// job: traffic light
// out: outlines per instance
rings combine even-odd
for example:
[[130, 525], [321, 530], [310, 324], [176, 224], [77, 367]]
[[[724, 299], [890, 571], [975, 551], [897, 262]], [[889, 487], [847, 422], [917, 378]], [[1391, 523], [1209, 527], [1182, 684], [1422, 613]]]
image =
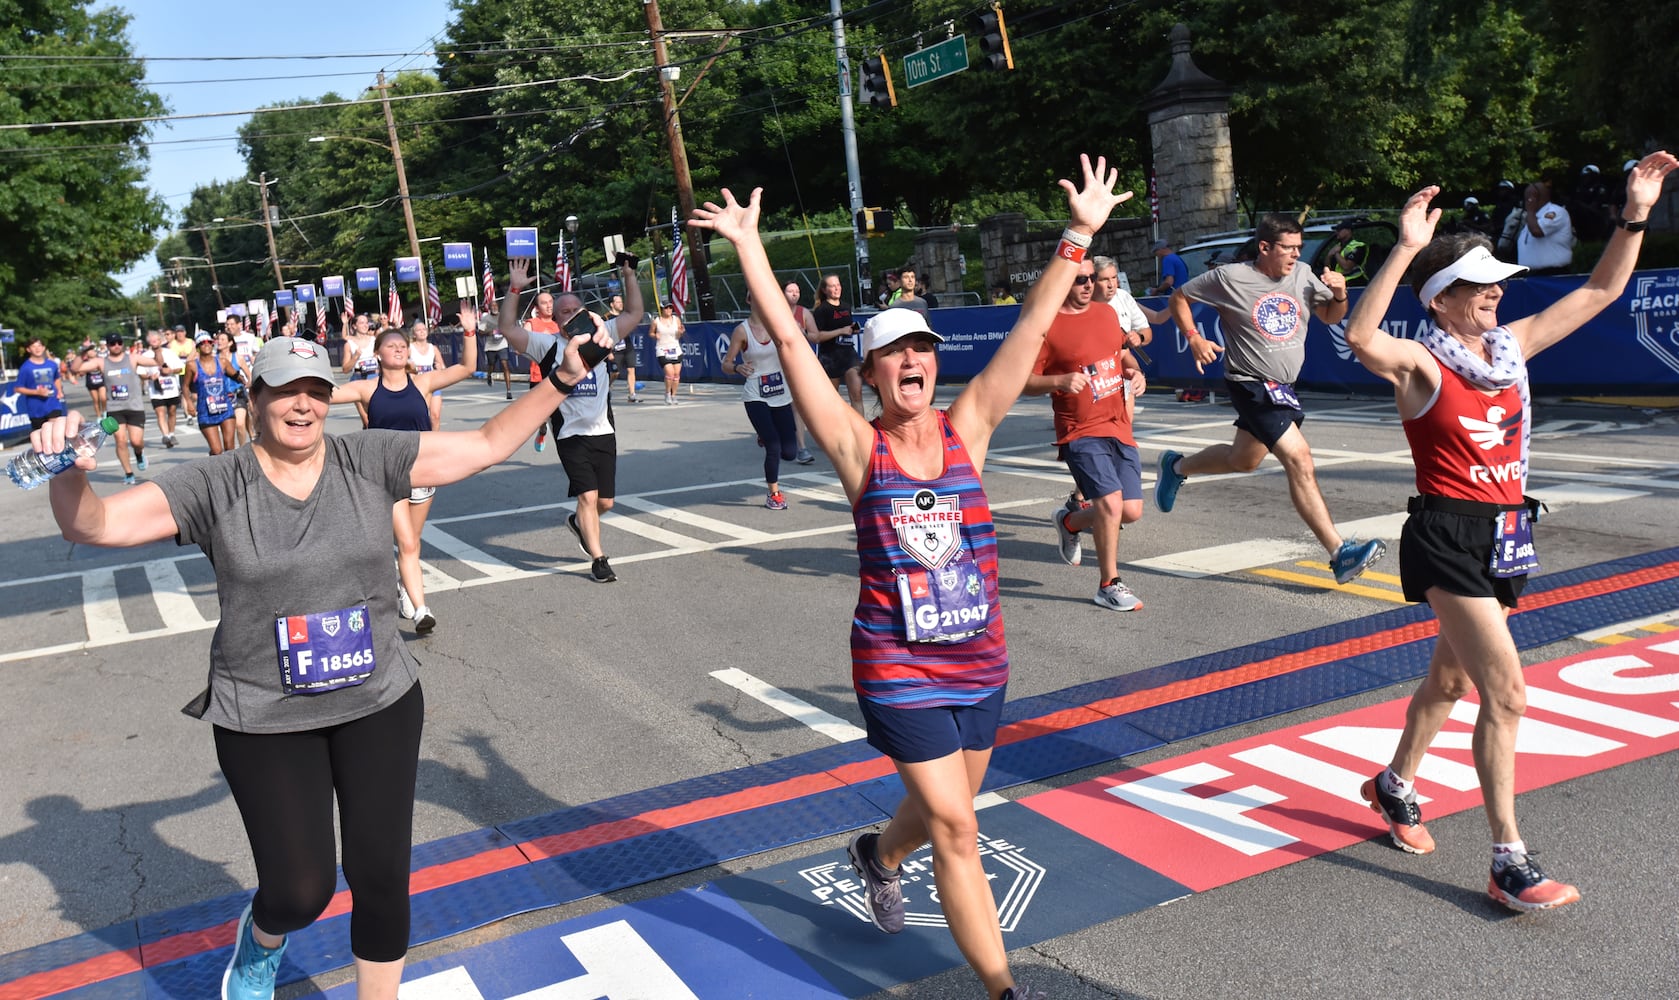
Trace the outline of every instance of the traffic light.
[[980, 67], [1001, 71], [1015, 69], [1001, 5], [993, 4], [991, 9], [972, 15], [983, 59]]
[[855, 216], [856, 227], [858, 232], [866, 236], [870, 236], [893, 231], [894, 225], [894, 218], [892, 209], [872, 208], [866, 208], [857, 212]]
[[897, 103], [889, 70], [882, 54], [878, 54], [865, 60], [862, 66], [861, 99], [863, 103], [877, 107], [895, 107]]

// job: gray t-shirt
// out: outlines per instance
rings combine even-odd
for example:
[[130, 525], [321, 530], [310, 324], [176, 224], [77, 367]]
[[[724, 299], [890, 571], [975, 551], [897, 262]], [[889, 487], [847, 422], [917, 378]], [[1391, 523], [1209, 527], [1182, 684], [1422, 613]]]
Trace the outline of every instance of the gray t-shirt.
[[[324, 465], [314, 493], [306, 500], [294, 500], [269, 482], [250, 446], [165, 470], [154, 479], [168, 501], [178, 529], [177, 543], [199, 545], [215, 569], [221, 615], [211, 643], [208, 704], [193, 714], [220, 726], [247, 733], [297, 732], [355, 720], [390, 705], [408, 691], [418, 677], [418, 666], [398, 631], [397, 580], [392, 554], [391, 513], [394, 502], [407, 498], [420, 439], [416, 433], [370, 430], [343, 437], [327, 436]], [[316, 694], [285, 694], [281, 680], [277, 618], [353, 609], [367, 605], [374, 670], [362, 684]], [[347, 613], [333, 627], [352, 621]]]
[[1311, 309], [1333, 301], [1333, 292], [1305, 265], [1297, 263], [1288, 276], [1275, 280], [1259, 271], [1250, 261], [1216, 267], [1191, 280], [1180, 289], [1191, 301], [1209, 304], [1219, 312], [1225, 343], [1224, 361], [1226, 377], [1234, 381], [1273, 381], [1292, 384], [1297, 378], [1305, 358], [1305, 338]]
[[138, 361], [131, 355], [125, 355], [121, 362], [105, 357], [104, 375], [107, 392], [107, 409], [112, 411], [145, 413], [149, 404], [144, 395], [144, 381], [141, 374], [149, 375], [155, 373], [155, 365], [150, 360]]

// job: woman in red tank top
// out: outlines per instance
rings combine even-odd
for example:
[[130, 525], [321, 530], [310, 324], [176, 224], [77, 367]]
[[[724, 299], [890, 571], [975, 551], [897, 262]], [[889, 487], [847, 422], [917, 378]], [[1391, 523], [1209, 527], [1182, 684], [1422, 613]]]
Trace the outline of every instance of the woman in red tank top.
[[[1440, 189], [1430, 185], [1409, 198], [1401, 213], [1399, 242], [1365, 291], [1347, 321], [1346, 342], [1367, 369], [1391, 382], [1417, 467], [1417, 490], [1401, 540], [1401, 575], [1408, 599], [1429, 602], [1440, 626], [1428, 673], [1411, 700], [1406, 726], [1389, 767], [1363, 785], [1362, 795], [1385, 821], [1396, 847], [1424, 855], [1436, 846], [1421, 821], [1414, 782], [1424, 754], [1458, 699], [1474, 687], [1481, 697], [1472, 749], [1493, 841], [1488, 897], [1516, 911], [1541, 910], [1579, 900], [1577, 888], [1546, 876], [1534, 862], [1517, 829], [1514, 805], [1514, 739], [1526, 702], [1522, 664], [1506, 620], [1536, 559], [1529, 518], [1538, 508], [1523, 502], [1531, 422], [1526, 361], [1576, 330], [1620, 296], [1634, 269], [1648, 214], [1679, 159], [1660, 151], [1647, 156], [1629, 172], [1622, 220], [1585, 284], [1534, 315], [1501, 325], [1497, 313], [1505, 280], [1526, 270], [1497, 260], [1484, 237], [1474, 234], [1433, 235], [1442, 210], [1428, 208]], [[1430, 327], [1419, 342], [1391, 337], [1378, 326], [1408, 266], [1413, 288], [1431, 317]]]

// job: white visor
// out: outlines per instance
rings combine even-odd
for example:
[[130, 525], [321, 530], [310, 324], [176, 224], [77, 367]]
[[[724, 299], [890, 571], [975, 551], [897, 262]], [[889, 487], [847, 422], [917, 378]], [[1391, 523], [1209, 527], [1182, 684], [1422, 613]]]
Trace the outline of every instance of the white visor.
[[1476, 284], [1493, 284], [1524, 273], [1528, 268], [1498, 260], [1485, 246], [1477, 246], [1427, 279], [1418, 296], [1425, 310], [1433, 299], [1455, 282], [1460, 280]]

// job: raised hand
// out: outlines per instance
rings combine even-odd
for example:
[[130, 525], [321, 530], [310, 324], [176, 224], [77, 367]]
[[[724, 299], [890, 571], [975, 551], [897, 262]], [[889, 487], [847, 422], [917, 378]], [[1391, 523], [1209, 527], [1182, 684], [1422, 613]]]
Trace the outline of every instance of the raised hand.
[[1108, 168], [1106, 158], [1099, 156], [1093, 168], [1088, 154], [1080, 154], [1083, 186], [1077, 187], [1067, 179], [1057, 181], [1068, 194], [1070, 227], [1094, 233], [1105, 223], [1116, 206], [1133, 197], [1133, 192], [1113, 193], [1118, 180], [1118, 170]]
[[761, 188], [754, 188], [746, 205], [740, 204], [729, 189], [725, 188], [720, 192], [725, 202], [721, 205], [709, 201], [695, 210], [688, 224], [704, 229], [709, 229], [733, 243], [750, 234], [756, 234], [759, 219]]
[[1420, 250], [1430, 242], [1442, 213], [1440, 208], [1429, 209], [1432, 199], [1438, 195], [1441, 189], [1435, 184], [1420, 190], [1411, 196], [1402, 207], [1399, 219], [1400, 245], [1410, 250]]
[[515, 292], [521, 292], [532, 284], [533, 278], [533, 261], [529, 259], [518, 258], [509, 260], [509, 288]]
[[474, 332], [478, 329], [478, 313], [476, 307], [469, 302], [461, 301], [458, 318], [463, 331]]
[[1636, 222], [1643, 220], [1660, 196], [1665, 179], [1679, 164], [1679, 160], [1664, 150], [1652, 153], [1641, 159], [1627, 176], [1627, 200], [1622, 216]]

